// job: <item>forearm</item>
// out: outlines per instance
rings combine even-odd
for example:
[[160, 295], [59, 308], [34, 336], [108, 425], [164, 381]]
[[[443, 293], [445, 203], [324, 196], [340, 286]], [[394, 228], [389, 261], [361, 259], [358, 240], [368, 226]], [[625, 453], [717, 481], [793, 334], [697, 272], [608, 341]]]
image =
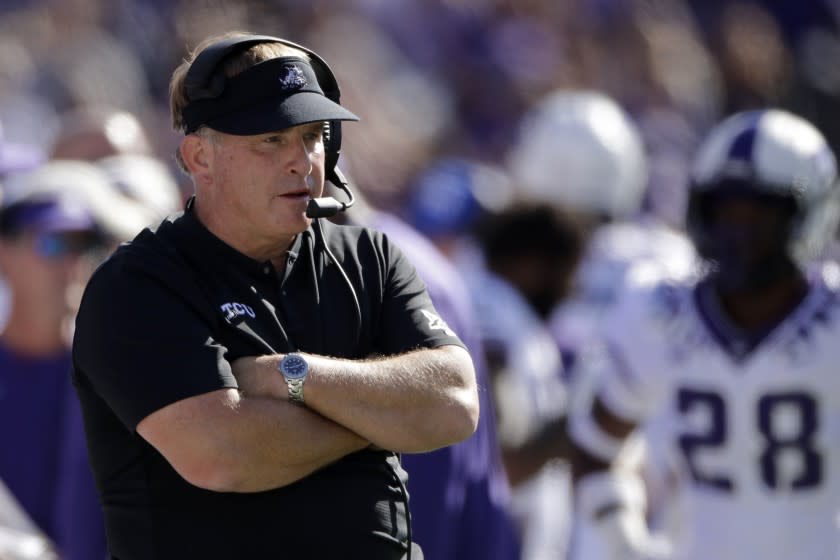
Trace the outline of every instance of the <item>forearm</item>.
[[423, 452], [458, 442], [474, 432], [478, 416], [478, 404], [474, 373], [469, 355], [457, 346], [430, 350], [421, 350], [398, 356], [359, 362], [339, 361], [312, 356], [312, 366], [315, 373], [305, 388], [307, 405], [329, 418], [364, 436], [380, 447], [401, 452]]
[[159, 450], [181, 476], [194, 485], [215, 491], [254, 492], [280, 487], [296, 481], [350, 453], [366, 447], [369, 443], [353, 432], [309, 410], [280, 399], [255, 396], [244, 397], [232, 389], [199, 396], [176, 403], [154, 413], [142, 421], [137, 428], [138, 433]]
[[369, 442], [350, 430], [312, 411], [288, 402], [270, 398], [255, 397], [242, 399], [238, 413], [240, 421], [230, 425], [228, 444], [229, 457], [236, 463], [232, 471], [238, 475], [230, 485], [238, 491], [247, 492], [271, 489], [292, 483], [345, 456], [368, 446]]
[[[379, 447], [400, 452], [422, 452], [448, 445], [466, 438], [474, 431], [478, 416], [478, 402], [473, 368], [469, 354], [455, 346], [420, 350], [397, 356], [370, 360], [354, 361], [305, 354], [310, 367], [303, 391], [307, 407], [360, 435]], [[264, 356], [256, 359], [256, 370], [251, 372], [247, 385], [260, 394], [286, 395], [286, 386], [276, 367], [282, 356]]]

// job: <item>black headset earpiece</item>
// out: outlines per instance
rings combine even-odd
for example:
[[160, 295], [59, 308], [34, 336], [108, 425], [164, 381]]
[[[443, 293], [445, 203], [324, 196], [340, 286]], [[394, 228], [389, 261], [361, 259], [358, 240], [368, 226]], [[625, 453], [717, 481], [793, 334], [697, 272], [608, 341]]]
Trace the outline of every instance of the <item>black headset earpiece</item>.
[[191, 64], [185, 79], [185, 88], [189, 101], [218, 97], [223, 92], [225, 79], [223, 73], [216, 74], [217, 68], [221, 62], [231, 54], [244, 50], [253, 45], [266, 42], [283, 44], [306, 53], [309, 57], [320, 86], [325, 96], [335, 102], [340, 104], [340, 91], [334, 75], [325, 61], [313, 51], [296, 43], [273, 36], [263, 35], [240, 35], [221, 40], [201, 51]]
[[[189, 102], [219, 97], [224, 91], [226, 77], [219, 70], [219, 65], [230, 55], [244, 50], [253, 45], [261, 43], [279, 43], [299, 50], [307, 54], [321, 89], [326, 97], [335, 103], [340, 104], [340, 91], [336, 78], [324, 59], [311, 50], [291, 41], [268, 35], [239, 35], [222, 40], [202, 50], [192, 62], [185, 78], [184, 85]], [[347, 181], [337, 168], [342, 139], [341, 122], [336, 120], [327, 122], [324, 132], [326, 179], [345, 191], [350, 199], [348, 203], [342, 203], [334, 199], [312, 199], [306, 213], [311, 217], [329, 217], [353, 204], [353, 197], [347, 186]]]
[[216, 71], [220, 63], [229, 55], [255, 44], [268, 41], [274, 42], [274, 38], [263, 36], [238, 36], [222, 40], [202, 50], [191, 64], [184, 81], [185, 92], [190, 102], [219, 97], [223, 92], [226, 79], [223, 73]]

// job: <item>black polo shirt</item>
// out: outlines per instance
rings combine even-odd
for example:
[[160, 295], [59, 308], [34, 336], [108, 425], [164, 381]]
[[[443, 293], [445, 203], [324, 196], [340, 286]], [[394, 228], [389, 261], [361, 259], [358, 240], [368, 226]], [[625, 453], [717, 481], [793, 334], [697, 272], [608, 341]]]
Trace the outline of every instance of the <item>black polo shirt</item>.
[[[122, 560], [244, 558], [400, 558], [406, 537], [404, 502], [396, 477], [407, 478], [393, 453], [367, 450], [352, 454], [295, 483], [275, 490], [255, 493], [221, 493], [200, 489], [183, 480], [157, 451], [135, 432], [137, 424], [147, 415], [181, 399], [237, 385], [229, 364], [238, 357], [296, 350], [337, 357], [360, 358], [375, 354], [391, 355], [417, 348], [462, 343], [439, 319], [419, 277], [401, 252], [383, 234], [364, 228], [321, 222], [322, 234], [312, 228], [298, 235], [289, 253], [284, 277], [280, 279], [270, 263], [253, 261], [224, 243], [202, 226], [188, 205], [187, 210], [120, 247], [95, 273], [86, 290], [78, 316], [73, 349], [74, 381], [83, 407], [90, 457], [104, 507], [111, 555]], [[326, 243], [335, 260], [323, 249]]]

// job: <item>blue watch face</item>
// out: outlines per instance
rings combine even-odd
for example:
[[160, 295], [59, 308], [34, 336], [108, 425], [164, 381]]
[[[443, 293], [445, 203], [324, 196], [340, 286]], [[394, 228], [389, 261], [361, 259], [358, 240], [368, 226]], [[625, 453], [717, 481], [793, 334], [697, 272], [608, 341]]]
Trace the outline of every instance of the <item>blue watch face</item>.
[[305, 376], [308, 371], [308, 364], [302, 357], [295, 355], [288, 355], [282, 360], [281, 364], [282, 370], [285, 376], [291, 379], [299, 379]]

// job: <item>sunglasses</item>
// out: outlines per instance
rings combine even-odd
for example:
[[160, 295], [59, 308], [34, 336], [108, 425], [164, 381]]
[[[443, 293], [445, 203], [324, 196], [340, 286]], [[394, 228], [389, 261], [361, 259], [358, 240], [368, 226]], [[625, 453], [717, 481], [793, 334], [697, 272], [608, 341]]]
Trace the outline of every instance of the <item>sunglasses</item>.
[[39, 234], [34, 237], [34, 249], [40, 256], [46, 259], [57, 259], [68, 256], [79, 256], [99, 251], [103, 248], [103, 244], [96, 234], [85, 232], [71, 233], [64, 232], [60, 233], [45, 233]]

